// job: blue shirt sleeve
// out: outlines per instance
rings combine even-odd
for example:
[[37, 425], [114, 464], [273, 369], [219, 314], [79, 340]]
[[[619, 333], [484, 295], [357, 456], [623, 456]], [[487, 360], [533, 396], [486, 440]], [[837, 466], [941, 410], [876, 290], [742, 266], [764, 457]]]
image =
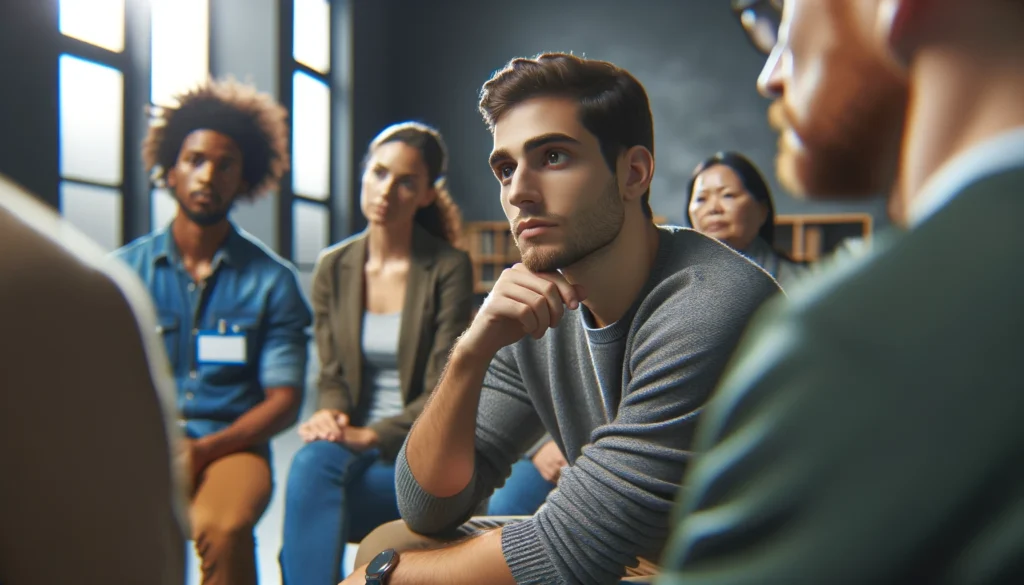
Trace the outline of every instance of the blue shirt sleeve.
[[308, 353], [309, 330], [312, 322], [311, 310], [299, 284], [298, 275], [294, 268], [289, 267], [278, 274], [277, 281], [271, 289], [267, 312], [267, 328], [261, 353], [260, 370], [260, 383], [264, 388], [283, 387], [291, 387], [300, 390], [304, 390]]

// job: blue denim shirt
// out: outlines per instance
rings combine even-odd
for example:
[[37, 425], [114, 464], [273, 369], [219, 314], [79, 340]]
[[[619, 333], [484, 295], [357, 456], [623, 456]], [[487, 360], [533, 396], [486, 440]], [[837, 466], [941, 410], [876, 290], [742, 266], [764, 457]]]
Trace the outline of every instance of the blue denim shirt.
[[[186, 436], [197, 438], [222, 430], [263, 400], [266, 388], [289, 387], [304, 391], [311, 311], [300, 287], [297, 273], [293, 266], [233, 224], [228, 236], [213, 258], [211, 277], [197, 284], [185, 269], [169, 227], [142, 237], [113, 253], [137, 273], [150, 292], [158, 314], [158, 332], [162, 334], [178, 390], [177, 405]], [[200, 332], [219, 331], [246, 336], [245, 364], [199, 364], [197, 352], [197, 337]]]

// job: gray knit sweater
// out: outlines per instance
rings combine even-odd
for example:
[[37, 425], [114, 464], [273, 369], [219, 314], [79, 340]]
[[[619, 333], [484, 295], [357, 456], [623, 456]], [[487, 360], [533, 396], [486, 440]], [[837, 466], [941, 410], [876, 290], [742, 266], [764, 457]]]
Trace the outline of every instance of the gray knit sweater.
[[668, 536], [671, 510], [687, 462], [697, 416], [720, 376], [750, 317], [762, 302], [780, 290], [768, 274], [726, 246], [687, 228], [661, 228], [659, 249], [648, 282], [629, 312], [617, 322], [598, 330], [585, 307], [567, 316], [540, 340], [526, 338], [501, 350], [492, 362], [484, 382], [477, 421], [475, 477], [464, 491], [449, 498], [436, 498], [425, 492], [410, 473], [404, 447], [397, 460], [398, 503], [404, 519], [414, 531], [428, 534], [446, 531], [466, 520], [481, 501], [502, 485], [516, 459], [548, 431], [570, 463], [545, 505], [533, 518], [504, 527], [502, 541], [504, 556], [518, 584], [614, 584], [639, 557], [657, 561]]

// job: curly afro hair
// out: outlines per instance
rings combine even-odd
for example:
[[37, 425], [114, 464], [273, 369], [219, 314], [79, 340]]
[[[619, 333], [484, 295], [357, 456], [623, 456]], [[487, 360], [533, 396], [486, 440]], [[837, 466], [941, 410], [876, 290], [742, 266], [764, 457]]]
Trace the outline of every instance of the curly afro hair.
[[228, 79], [222, 81], [208, 80], [176, 97], [177, 107], [154, 109], [147, 135], [143, 143], [143, 160], [154, 181], [161, 185], [165, 183], [165, 172], [176, 164], [183, 142], [194, 131], [203, 129], [216, 131], [231, 138], [242, 152], [243, 178], [248, 186], [247, 193], [240, 195], [239, 199], [252, 200], [276, 187], [289, 166], [287, 111], [269, 95], [258, 91], [252, 86]]

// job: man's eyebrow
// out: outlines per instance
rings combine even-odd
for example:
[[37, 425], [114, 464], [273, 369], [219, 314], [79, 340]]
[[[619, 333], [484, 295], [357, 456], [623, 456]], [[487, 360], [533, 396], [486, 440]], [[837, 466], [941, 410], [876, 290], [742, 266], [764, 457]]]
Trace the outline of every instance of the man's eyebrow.
[[200, 148], [193, 147], [185, 150], [185, 155], [190, 156], [200, 155], [209, 158], [213, 158], [222, 161], [234, 162], [239, 158], [229, 152], [222, 153], [213, 152], [209, 152]]
[[511, 159], [512, 158], [508, 151], [504, 149], [498, 149], [491, 154], [488, 160], [489, 166], [493, 168], [500, 162]]
[[[563, 133], [549, 133], [528, 139], [524, 145], [524, 151], [529, 152], [552, 143], [558, 143], [562, 142], [574, 144], [581, 144], [579, 140]], [[513, 158], [507, 150], [503, 149], [498, 149], [491, 154], [488, 161], [490, 166], [493, 167], [501, 161]]]

